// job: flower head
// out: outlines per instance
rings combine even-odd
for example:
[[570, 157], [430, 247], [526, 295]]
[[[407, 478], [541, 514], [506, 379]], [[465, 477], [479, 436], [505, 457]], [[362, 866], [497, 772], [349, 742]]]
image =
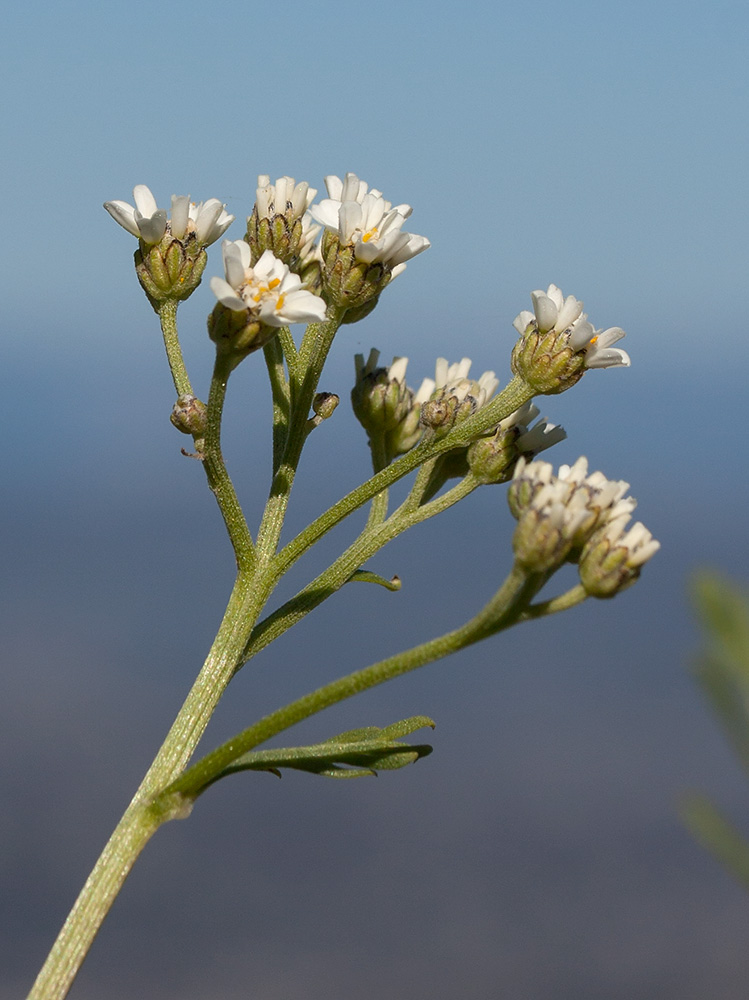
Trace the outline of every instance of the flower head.
[[269, 326], [278, 328], [293, 323], [322, 322], [326, 315], [326, 306], [321, 298], [302, 288], [301, 279], [269, 251], [265, 251], [255, 265], [251, 267], [251, 250], [243, 240], [233, 241], [226, 240], [222, 246], [226, 278], [212, 277], [211, 288], [218, 299], [225, 307], [235, 312], [249, 311], [253, 318]]
[[612, 518], [593, 534], [582, 551], [579, 562], [580, 581], [589, 595], [601, 598], [610, 598], [636, 581], [644, 564], [659, 550], [660, 544], [640, 521], [630, 527], [631, 514], [623, 513], [618, 517]]
[[376, 471], [385, 466], [397, 456], [410, 450], [418, 441], [423, 433], [423, 427], [420, 423], [420, 404], [405, 380], [408, 357], [395, 357], [389, 367], [378, 366], [379, 352], [372, 348], [366, 362], [360, 353], [355, 356], [356, 381], [351, 396], [354, 413], [368, 434]]
[[342, 180], [332, 175], [325, 178], [329, 197], [310, 207], [309, 211], [314, 220], [326, 228], [321, 247], [323, 262], [323, 289], [333, 302], [343, 309], [356, 309], [377, 298], [387, 283], [405, 269], [406, 262], [429, 247], [427, 238], [403, 231], [402, 226], [411, 213], [411, 206], [403, 204], [395, 207], [376, 189], [369, 190], [367, 184], [351, 173]]
[[212, 277], [210, 285], [218, 301], [208, 320], [209, 335], [216, 344], [219, 352], [229, 355], [232, 365], [236, 366], [244, 357], [264, 346], [276, 333], [278, 329], [292, 323], [322, 322], [326, 316], [326, 306], [323, 300], [302, 287], [301, 279], [267, 249], [253, 267], [251, 263], [251, 249], [245, 241], [226, 241], [222, 245], [226, 278]]
[[476, 479], [483, 483], [502, 483], [511, 478], [514, 469], [521, 456], [533, 456], [565, 439], [566, 433], [562, 427], [549, 423], [546, 417], [538, 419], [540, 411], [532, 402], [528, 402], [500, 422], [492, 432], [477, 439], [467, 449], [467, 463]]
[[[581, 457], [571, 466], [562, 464], [556, 476], [550, 464], [542, 461], [527, 462], [523, 457], [518, 461], [508, 496], [511, 511], [518, 521], [514, 545], [519, 559], [527, 566], [543, 571], [550, 568], [549, 559], [560, 564], [565, 560], [576, 562], [581, 558], [581, 553], [596, 532], [622, 519], [628, 520], [636, 505], [634, 498], [625, 496], [630, 484], [623, 481], [610, 481], [600, 472], [588, 473], [587, 458]], [[553, 540], [549, 532], [553, 528]]]
[[154, 310], [159, 311], [162, 302], [186, 299], [198, 286], [207, 261], [205, 249], [222, 235], [234, 219], [219, 200], [214, 198], [196, 205], [190, 202], [189, 196], [171, 196], [171, 215], [159, 208], [149, 187], [138, 184], [134, 189], [135, 207], [121, 201], [105, 202], [104, 207], [116, 221], [140, 241], [135, 256], [136, 274]]
[[625, 336], [624, 331], [617, 327], [597, 331], [583, 312], [583, 303], [572, 296], [564, 297], [558, 286], [550, 285], [546, 291], [538, 290], [531, 293], [533, 312], [522, 310], [513, 323], [521, 338], [513, 349], [512, 362], [513, 371], [522, 376], [538, 393], [549, 394], [561, 392], [579, 380], [586, 369], [620, 366], [629, 366], [631, 360], [625, 351], [611, 346]]

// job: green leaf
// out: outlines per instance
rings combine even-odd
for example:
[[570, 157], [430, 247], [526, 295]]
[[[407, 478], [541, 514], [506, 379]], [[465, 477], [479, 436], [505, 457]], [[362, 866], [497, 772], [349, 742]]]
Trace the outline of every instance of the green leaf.
[[347, 582], [365, 582], [377, 584], [390, 591], [396, 592], [400, 590], [402, 585], [400, 578], [394, 575], [389, 581], [374, 572], [358, 569], [352, 573]]
[[425, 726], [434, 727], [434, 722], [425, 716], [415, 716], [383, 728], [369, 727], [347, 731], [321, 743], [308, 746], [252, 751], [240, 755], [229, 765], [212, 777], [211, 783], [230, 774], [242, 771], [270, 771], [277, 774], [281, 768], [288, 768], [335, 778], [346, 778], [376, 775], [378, 771], [399, 769], [431, 753], [433, 748], [427, 744], [413, 745], [401, 742], [397, 739]]
[[715, 709], [745, 769], [749, 772], [749, 597], [746, 592], [715, 575], [704, 573], [696, 578], [694, 588], [694, 600], [705, 629], [706, 648], [696, 663], [696, 674], [699, 682]]
[[682, 817], [697, 841], [714, 854], [723, 864], [745, 887], [749, 889], [749, 844], [729, 821], [706, 799], [700, 796], [691, 796], [682, 807]]

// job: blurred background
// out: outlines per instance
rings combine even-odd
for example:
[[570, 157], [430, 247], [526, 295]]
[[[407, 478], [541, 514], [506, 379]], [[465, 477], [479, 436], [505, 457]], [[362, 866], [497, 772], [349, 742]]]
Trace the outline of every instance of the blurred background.
[[[425, 713], [436, 719], [433, 754], [410, 769], [369, 780], [334, 782], [305, 775], [240, 775], [208, 791], [189, 820], [161, 829], [137, 864], [72, 991], [75, 1000], [153, 1000], [370, 998], [559, 1000], [744, 998], [749, 988], [749, 899], [690, 838], [677, 819], [679, 798], [690, 789], [706, 790], [749, 831], [749, 791], [689, 673], [699, 640], [688, 598], [689, 574], [704, 565], [747, 579], [746, 317], [740, 316], [747, 276], [747, 7], [738, 1], [412, 4], [193, 2], [29, 3], [5, 7], [2, 51], [4, 159], [2, 339], [3, 473], [0, 744], [0, 999], [24, 997], [82, 883], [155, 752], [209, 647], [231, 585], [234, 560], [198, 464], [179, 455], [183, 440], [167, 421], [174, 395], [156, 322], [131, 270], [135, 241], [100, 208], [145, 182], [164, 206], [173, 192], [222, 199], [238, 218], [228, 235], [240, 239], [260, 172], [322, 183], [325, 174], [353, 170], [392, 200], [415, 206], [409, 228], [433, 241], [364, 322], [340, 331], [321, 387], [348, 397], [355, 351], [409, 355], [409, 382], [417, 386], [441, 355], [507, 374], [515, 315], [550, 281], [583, 300], [595, 326], [626, 328], [632, 369], [590, 372], [574, 390], [540, 405], [570, 436], [548, 456], [556, 464], [584, 454], [609, 477], [626, 479], [662, 549], [628, 593], [507, 634], [352, 701], [292, 731], [285, 742], [315, 741], [349, 728]], [[317, 684], [464, 622], [489, 598], [509, 569], [511, 526], [502, 487], [485, 489], [381, 553], [372, 568], [404, 580], [401, 593], [350, 586], [262, 655], [234, 681], [205, 738], [205, 749]], [[289, 517], [287, 538], [369, 474], [365, 437], [346, 406], [311, 438]], [[269, 403], [262, 362], [255, 356], [233, 376], [227, 413], [226, 458], [253, 524], [269, 484]], [[204, 328], [212, 300], [207, 281], [179, 312], [185, 353], [198, 391], [207, 391], [212, 353]], [[298, 565], [282, 596], [302, 585], [350, 539], [353, 526], [335, 533]], [[216, 246], [205, 277], [222, 271]]]

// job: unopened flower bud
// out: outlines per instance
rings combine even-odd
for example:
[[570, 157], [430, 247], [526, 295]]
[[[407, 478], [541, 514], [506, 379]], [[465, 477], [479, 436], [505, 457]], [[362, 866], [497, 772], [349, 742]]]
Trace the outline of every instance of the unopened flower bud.
[[170, 418], [172, 424], [183, 433], [191, 435], [196, 438], [201, 438], [205, 436], [207, 421], [207, 412], [205, 404], [192, 394], [184, 394], [179, 396], [174, 405]]
[[336, 394], [327, 392], [318, 392], [313, 399], [312, 408], [315, 415], [320, 421], [328, 419], [332, 416], [340, 401], [340, 397]]
[[405, 383], [405, 372], [408, 358], [394, 358], [390, 368], [377, 367], [379, 352], [373, 348], [365, 365], [363, 355], [355, 355], [356, 381], [351, 393], [352, 407], [357, 418], [369, 435], [379, 434], [392, 430], [410, 413], [413, 400], [413, 393]]
[[445, 359], [437, 359], [433, 392], [430, 398], [421, 405], [421, 420], [424, 425], [432, 429], [438, 436], [442, 436], [477, 410], [489, 400], [499, 384], [493, 371], [484, 372], [477, 382], [467, 378], [471, 363], [470, 359], [464, 358], [458, 363], [449, 366]]
[[579, 572], [581, 583], [589, 595], [599, 598], [610, 598], [636, 581], [645, 562], [653, 556], [660, 546], [640, 521], [626, 531], [630, 516], [626, 514], [607, 523], [603, 528], [595, 532], [583, 549], [579, 562]]

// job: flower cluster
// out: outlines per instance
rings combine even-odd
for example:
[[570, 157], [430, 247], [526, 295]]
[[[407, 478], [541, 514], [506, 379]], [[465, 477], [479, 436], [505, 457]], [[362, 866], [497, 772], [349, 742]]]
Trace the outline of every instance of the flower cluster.
[[520, 459], [507, 495], [511, 510], [518, 523], [512, 542], [517, 561], [532, 572], [546, 573], [553, 570], [566, 561], [577, 563], [583, 585], [589, 594], [600, 597], [611, 596], [635, 580], [642, 566], [660, 547], [640, 522], [625, 531], [637, 502], [625, 495], [630, 485], [625, 481], [610, 481], [600, 472], [588, 473], [588, 460], [582, 456], [571, 466], [563, 465], [556, 476], [550, 463]]
[[626, 352], [612, 346], [626, 335], [618, 326], [597, 331], [583, 312], [583, 303], [572, 296], [564, 297], [560, 289], [552, 283], [545, 292], [538, 290], [531, 293], [533, 312], [523, 309], [514, 321], [514, 326], [521, 336], [512, 353], [512, 370], [522, 377], [539, 394], [553, 394], [563, 391], [579, 380], [586, 369], [629, 366], [630, 360]]

